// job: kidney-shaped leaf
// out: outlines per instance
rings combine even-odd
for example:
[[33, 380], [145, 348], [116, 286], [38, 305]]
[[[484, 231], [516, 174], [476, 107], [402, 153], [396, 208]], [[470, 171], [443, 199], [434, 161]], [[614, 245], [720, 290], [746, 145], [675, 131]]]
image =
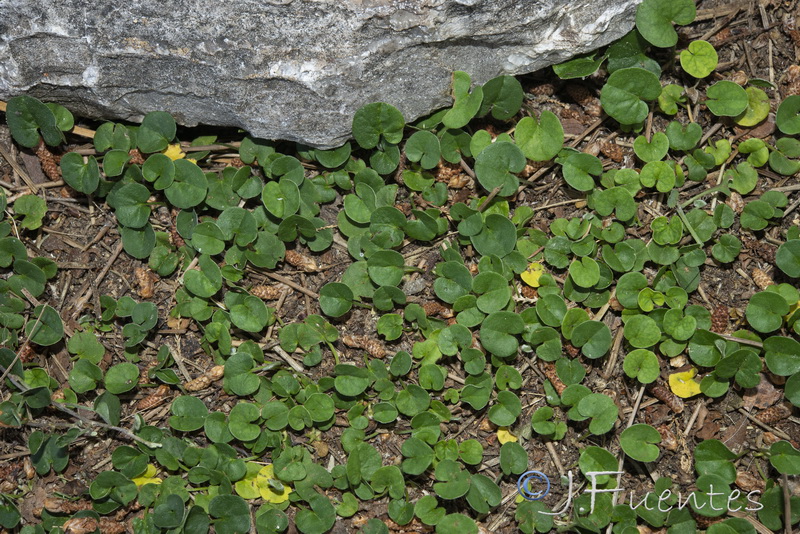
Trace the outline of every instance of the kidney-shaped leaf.
[[635, 424], [623, 431], [620, 436], [620, 444], [623, 450], [627, 455], [635, 460], [643, 462], [651, 462], [657, 459], [659, 455], [659, 448], [655, 445], [661, 442], [661, 436], [657, 430], [651, 426], [646, 424]]
[[649, 112], [649, 108], [646, 102], [657, 99], [661, 92], [661, 87], [658, 77], [651, 72], [641, 68], [634, 68], [619, 69], [610, 75], [606, 84], [601, 91], [601, 103], [605, 111], [613, 118], [624, 125], [631, 125], [643, 122]]

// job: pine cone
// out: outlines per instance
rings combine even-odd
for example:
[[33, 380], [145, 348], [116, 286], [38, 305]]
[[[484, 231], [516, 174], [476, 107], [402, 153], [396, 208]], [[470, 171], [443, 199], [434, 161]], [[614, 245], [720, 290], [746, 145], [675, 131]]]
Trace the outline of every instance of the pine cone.
[[622, 163], [624, 156], [624, 152], [623, 148], [614, 142], [603, 142], [600, 146], [600, 151], [607, 157], [616, 163]]
[[774, 285], [774, 282], [769, 274], [759, 268], [754, 268], [751, 273], [751, 275], [755, 283], [761, 290], [765, 290], [768, 286]]
[[283, 292], [279, 288], [275, 286], [262, 285], [258, 285], [251, 288], [250, 293], [255, 296], [263, 300], [275, 300], [279, 299]]
[[345, 345], [352, 348], [359, 348], [367, 351], [372, 356], [376, 358], [383, 358], [386, 353], [385, 349], [380, 341], [363, 335], [353, 335], [345, 334], [341, 338]]
[[756, 417], [759, 421], [765, 424], [773, 424], [778, 422], [788, 416], [791, 412], [782, 404], [778, 404], [764, 410], [759, 413]]
[[45, 144], [44, 142], [40, 142], [39, 146], [37, 147], [36, 154], [40, 161], [42, 169], [46, 176], [52, 181], [57, 181], [61, 179], [61, 170], [55, 160], [54, 156]]
[[682, 413], [684, 409], [684, 405], [683, 401], [669, 390], [669, 388], [661, 384], [655, 383], [649, 387], [650, 394], [654, 397], [661, 401], [671, 409], [674, 413]]
[[293, 250], [286, 250], [285, 255], [285, 261], [291, 265], [299, 268], [308, 273], [317, 272], [319, 268], [315, 260], [311, 257]]
[[151, 394], [137, 402], [137, 410], [142, 411], [149, 410], [163, 403], [169, 393], [169, 387], [162, 384]]
[[720, 304], [714, 307], [714, 309], [711, 315], [711, 331], [715, 333], [724, 333], [727, 328], [729, 316], [729, 312], [728, 307]]
[[204, 375], [202, 375], [186, 383], [184, 386], [185, 390], [190, 392], [199, 391], [204, 389], [208, 387], [211, 383], [210, 378]]

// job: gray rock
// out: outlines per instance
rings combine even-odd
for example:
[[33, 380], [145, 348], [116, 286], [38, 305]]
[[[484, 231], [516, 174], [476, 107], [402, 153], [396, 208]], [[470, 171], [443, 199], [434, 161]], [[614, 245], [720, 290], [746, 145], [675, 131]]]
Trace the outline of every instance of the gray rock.
[[209, 124], [241, 127], [257, 137], [297, 141], [320, 147], [336, 147], [349, 137], [352, 114], [365, 103], [384, 101], [396, 106], [409, 121], [449, 104], [452, 70], [465, 70], [480, 84], [498, 75], [529, 73], [607, 44], [631, 30], [637, 0], [245, 0], [229, 3], [216, 0], [144, 0], [102, 3], [79, 0], [0, 0], [0, 99], [26, 93], [46, 101], [59, 102], [82, 116], [137, 120], [151, 110], [166, 110], [184, 125]]

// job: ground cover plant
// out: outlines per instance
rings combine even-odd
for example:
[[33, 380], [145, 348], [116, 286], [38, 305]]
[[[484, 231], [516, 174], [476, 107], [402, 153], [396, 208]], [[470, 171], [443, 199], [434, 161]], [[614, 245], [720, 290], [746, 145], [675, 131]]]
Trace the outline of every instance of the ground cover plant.
[[[793, 65], [780, 77], [758, 77], [751, 59], [727, 61], [731, 52], [773, 29], [762, 5], [762, 27], [732, 22], [743, 7], [698, 12], [691, 1], [644, 0], [637, 13], [635, 31], [607, 48], [554, 67], [555, 78], [503, 76], [477, 86], [466, 72], [453, 73], [453, 106], [411, 123], [389, 103], [370, 103], [353, 116], [353, 141], [332, 150], [180, 130], [167, 112], [149, 113], [139, 125], [112, 122], [79, 128], [68, 110], [26, 95], [10, 99], [4, 112], [14, 149], [37, 163], [22, 167], [5, 147], [0, 232], [0, 437], [0, 527], [10, 532], [264, 533], [537, 532], [790, 532], [800, 524], [800, 340], [800, 228], [797, 174], [800, 169], [800, 69]], [[785, 27], [784, 46], [797, 35]]]

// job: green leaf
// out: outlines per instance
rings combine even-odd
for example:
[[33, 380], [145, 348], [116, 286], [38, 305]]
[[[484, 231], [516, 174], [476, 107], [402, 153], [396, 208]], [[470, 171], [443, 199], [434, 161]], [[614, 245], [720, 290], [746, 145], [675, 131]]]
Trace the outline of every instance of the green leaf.
[[115, 213], [120, 224], [127, 227], [136, 229], [144, 227], [147, 223], [151, 213], [151, 209], [148, 201], [151, 194], [148, 188], [138, 183], [128, 183], [112, 191], [108, 197], [108, 204], [115, 209]]
[[205, 199], [208, 189], [208, 183], [202, 170], [194, 163], [185, 159], [174, 160], [175, 173], [174, 180], [164, 191], [167, 198], [173, 206], [182, 209], [187, 209], [198, 205]]
[[573, 330], [571, 342], [576, 347], [580, 347], [583, 355], [591, 359], [596, 359], [605, 355], [611, 347], [612, 338], [610, 330], [607, 325], [599, 321], [589, 320], [581, 323]]
[[78, 360], [74, 365], [68, 379], [71, 388], [78, 394], [85, 393], [94, 389], [99, 381], [103, 380], [103, 373], [97, 365], [87, 360]]
[[518, 113], [523, 101], [524, 94], [522, 86], [515, 76], [499, 76], [488, 81], [483, 87], [483, 100], [477, 116], [484, 116], [491, 111], [492, 117], [498, 120], [507, 120], [512, 118]]
[[563, 128], [557, 116], [548, 110], [543, 110], [538, 121], [535, 116], [525, 116], [517, 123], [515, 137], [515, 141], [526, 158], [535, 161], [547, 161], [554, 158], [563, 147], [564, 139]]
[[570, 186], [579, 191], [591, 191], [595, 186], [595, 182], [592, 176], [599, 176], [602, 172], [602, 164], [599, 158], [590, 154], [582, 153], [572, 153], [562, 164], [562, 171], [565, 180]]
[[620, 436], [620, 444], [623, 450], [627, 455], [635, 460], [643, 462], [653, 462], [659, 457], [659, 449], [655, 444], [661, 443], [661, 435], [656, 429], [649, 425], [645, 424], [635, 424], [623, 431]]
[[800, 278], [800, 240], [796, 239], [791, 239], [780, 245], [777, 251], [775, 260], [777, 265], [784, 274], [793, 278]]
[[421, 474], [428, 469], [432, 463], [434, 458], [434, 450], [422, 440], [412, 437], [405, 440], [401, 447], [401, 451], [404, 457], [401, 467], [404, 472], [413, 476]]
[[400, 112], [394, 107], [388, 104], [379, 102], [366, 105], [358, 110], [353, 118], [352, 129], [355, 140], [362, 148], [369, 149], [375, 148], [380, 142], [382, 137], [386, 142], [397, 144], [402, 140], [403, 130], [405, 126], [405, 120]]
[[234, 495], [223, 495], [214, 496], [208, 504], [208, 514], [214, 518], [214, 529], [217, 534], [247, 534], [250, 529], [250, 512], [249, 507], [245, 500], [238, 496]]
[[454, 103], [452, 108], [446, 112], [442, 119], [443, 124], [448, 128], [455, 129], [463, 127], [479, 112], [483, 99], [483, 91], [482, 87], [478, 86], [470, 93], [471, 77], [465, 72], [456, 70], [453, 74], [453, 91]]
[[465, 515], [457, 513], [453, 513], [445, 516], [442, 520], [437, 523], [435, 532], [438, 534], [477, 534], [479, 531], [478, 527], [473, 519]]
[[107, 392], [117, 395], [129, 391], [137, 386], [139, 375], [139, 370], [137, 366], [129, 362], [125, 362], [114, 365], [107, 370], [104, 382]]
[[686, 100], [683, 87], [675, 84], [669, 84], [663, 87], [661, 95], [658, 98], [658, 104], [661, 111], [668, 115], [675, 115], [678, 110], [678, 104], [684, 104]]
[[734, 119], [737, 124], [746, 128], [755, 126], [767, 118], [770, 110], [770, 103], [768, 95], [762, 90], [756, 87], [751, 86], [746, 89], [748, 100], [747, 108], [739, 115]]
[[416, 132], [409, 137], [405, 145], [406, 157], [413, 162], [419, 162], [422, 169], [432, 169], [438, 165], [441, 155], [440, 142], [438, 137], [432, 133], [427, 131], [422, 130]]
[[584, 78], [591, 75], [597, 71], [607, 56], [603, 55], [596, 59], [597, 52], [593, 52], [585, 55], [577, 56], [562, 63], [553, 66], [553, 70], [558, 77], [562, 80], [580, 78]]
[[230, 308], [230, 314], [231, 322], [237, 327], [247, 332], [259, 332], [265, 328], [271, 318], [272, 314], [261, 299], [254, 296], [248, 295], [238, 303]]
[[218, 292], [222, 286], [222, 275], [219, 267], [208, 255], [200, 255], [198, 262], [199, 269], [187, 271], [184, 275], [184, 282], [186, 289], [196, 296], [203, 298], [209, 298]]
[[84, 359], [96, 364], [100, 362], [105, 352], [105, 348], [97, 339], [96, 334], [87, 330], [86, 332], [77, 332], [67, 341], [67, 348], [70, 353], [76, 355], [79, 359]]
[[171, 415], [169, 419], [169, 425], [176, 430], [184, 432], [190, 432], [202, 428], [209, 410], [200, 398], [184, 395], [174, 399], [171, 406]]
[[172, 159], [163, 154], [158, 153], [150, 155], [142, 166], [142, 175], [147, 182], [152, 182], [155, 189], [159, 190], [163, 190], [170, 186], [173, 182], [175, 177], [175, 165]]
[[633, 147], [637, 157], [646, 163], [653, 161], [658, 161], [663, 159], [666, 155], [669, 149], [669, 140], [666, 134], [662, 132], [656, 132], [649, 143], [643, 135], [638, 136], [634, 141]]
[[486, 350], [501, 358], [505, 358], [516, 354], [519, 344], [517, 338], [513, 335], [522, 333], [524, 327], [524, 323], [519, 315], [505, 311], [500, 311], [491, 314], [484, 319], [480, 331], [481, 343]]
[[176, 124], [172, 116], [165, 112], [161, 111], [155, 111], [147, 113], [144, 118], [137, 132], [137, 143], [140, 150], [144, 153], [148, 153], [159, 152], [167, 148], [168, 143], [173, 140], [176, 134]]
[[446, 459], [439, 462], [435, 470], [435, 478], [441, 482], [434, 483], [433, 488], [436, 494], [440, 497], [447, 500], [453, 500], [466, 495], [470, 488], [471, 482], [469, 473], [464, 470], [460, 464], [452, 460]]
[[148, 221], [142, 228], [133, 228], [122, 226], [119, 229], [125, 252], [137, 259], [142, 259], [147, 258], [155, 247], [156, 239], [155, 231], [152, 226]]
[[794, 374], [800, 372], [800, 344], [795, 339], [779, 336], [771, 336], [764, 341], [765, 361], [768, 369], [773, 373], [779, 376], [789, 376]]
[[745, 313], [748, 323], [759, 332], [766, 333], [772, 332], [780, 328], [783, 322], [783, 316], [789, 313], [789, 305], [783, 297], [773, 292], [761, 291], [752, 296], [746, 308]]
[[61, 319], [57, 311], [52, 307], [48, 305], [38, 305], [34, 309], [25, 326], [25, 335], [29, 337], [32, 342], [42, 346], [51, 346], [58, 342], [63, 338], [64, 330]]
[[515, 174], [523, 170], [526, 162], [525, 157], [520, 149], [512, 143], [496, 142], [479, 153], [475, 161], [475, 174], [480, 184], [489, 191], [500, 188], [499, 196], [509, 196], [515, 193], [518, 186], [518, 181]]
[[340, 317], [346, 313], [351, 309], [354, 297], [353, 293], [349, 287], [342, 283], [331, 282], [325, 285], [320, 291], [320, 307], [325, 314], [332, 317]]
[[632, 378], [637, 378], [640, 383], [647, 384], [654, 382], [660, 374], [658, 357], [651, 351], [644, 349], [636, 349], [627, 354], [623, 362], [623, 369], [626, 375]]
[[624, 337], [633, 347], [640, 348], [648, 348], [656, 344], [659, 340], [661, 336], [661, 332], [653, 319], [645, 315], [634, 315], [627, 320], [624, 327]]
[[707, 99], [705, 103], [708, 108], [714, 115], [719, 116], [734, 117], [742, 113], [747, 108], [748, 102], [748, 95], [744, 88], [733, 82], [725, 80], [716, 83], [707, 89]]
[[500, 391], [497, 395], [496, 403], [489, 409], [488, 414], [489, 420], [497, 426], [510, 426], [514, 423], [521, 412], [521, 403], [517, 395], [509, 391]]
[[724, 234], [719, 237], [718, 242], [712, 247], [712, 256], [718, 261], [725, 263], [729, 263], [734, 261], [741, 251], [742, 247], [741, 241], [735, 236], [731, 234]]
[[580, 414], [584, 417], [591, 417], [592, 421], [590, 422], [589, 429], [592, 434], [599, 435], [606, 433], [612, 429], [618, 417], [618, 408], [612, 399], [605, 395], [597, 393], [593, 393], [584, 397], [578, 402], [577, 407]]
[[700, 442], [695, 448], [695, 469], [700, 476], [708, 474], [716, 475], [728, 483], [733, 483], [736, 478], [736, 469], [732, 461], [736, 459], [737, 455], [731, 451], [721, 442], [717, 440], [712, 439]]
[[[61, 158], [60, 165], [64, 181], [75, 190], [85, 194], [91, 194], [95, 192], [98, 187], [100, 180], [100, 174], [97, 160], [92, 156], [87, 157], [86, 163], [84, 163], [84, 157], [75, 152], [69, 152]], [[104, 163], [104, 171], [106, 166]]]
[[586, 257], [574, 260], [570, 265], [569, 270], [570, 277], [577, 285], [584, 288], [588, 288], [592, 287], [598, 283], [600, 279], [600, 269], [598, 263], [591, 258]]
[[690, 24], [695, 19], [696, 13], [694, 2], [690, 0], [646, 0], [638, 6], [636, 13], [636, 27], [643, 37], [652, 44], [661, 48], [673, 47], [678, 42], [678, 35], [672, 25], [673, 22], [680, 25]]
[[471, 241], [476, 250], [483, 256], [495, 255], [501, 258], [509, 254], [514, 248], [516, 244], [516, 228], [508, 218], [495, 213], [491, 213], [485, 217], [483, 227], [477, 235], [470, 236]]
[[800, 95], [792, 95], [785, 98], [779, 106], [776, 116], [776, 123], [780, 131], [787, 135], [794, 135], [800, 132]]
[[670, 148], [687, 152], [691, 150], [697, 145], [703, 134], [702, 128], [699, 124], [692, 122], [684, 126], [677, 121], [672, 121], [667, 125], [666, 134], [670, 142]]
[[397, 286], [400, 282], [404, 274], [404, 260], [402, 255], [396, 251], [392, 250], [382, 250], [374, 253], [367, 259], [367, 270], [370, 277], [374, 283], [380, 286]]
[[712, 45], [706, 41], [700, 40], [690, 42], [688, 48], [680, 53], [680, 62], [682, 67], [687, 73], [696, 78], [704, 78], [713, 72], [718, 63], [718, 56], [716, 51]]
[[14, 203], [14, 210], [16, 214], [24, 216], [20, 224], [21, 228], [33, 230], [38, 229], [42, 224], [42, 220], [47, 211], [47, 207], [44, 199], [35, 195], [30, 194], [26, 194], [17, 198]]
[[41, 131], [41, 137], [47, 145], [54, 146], [61, 144], [65, 140], [63, 134], [56, 124], [56, 118], [52, 110], [35, 98], [25, 95], [9, 98], [7, 105], [6, 120], [14, 140], [21, 145], [30, 148], [34, 148], [39, 144]]
[[610, 75], [605, 85], [601, 91], [601, 103], [606, 113], [623, 125], [632, 125], [642, 123], [650, 111], [647, 102], [657, 99], [661, 93], [661, 85], [657, 76], [651, 72], [641, 68], [627, 68], [616, 71]]
[[350, 159], [352, 148], [350, 142], [347, 142], [340, 147], [333, 149], [326, 150], [316, 149], [313, 153], [315, 159], [326, 168], [330, 169], [334, 169], [343, 165]]

